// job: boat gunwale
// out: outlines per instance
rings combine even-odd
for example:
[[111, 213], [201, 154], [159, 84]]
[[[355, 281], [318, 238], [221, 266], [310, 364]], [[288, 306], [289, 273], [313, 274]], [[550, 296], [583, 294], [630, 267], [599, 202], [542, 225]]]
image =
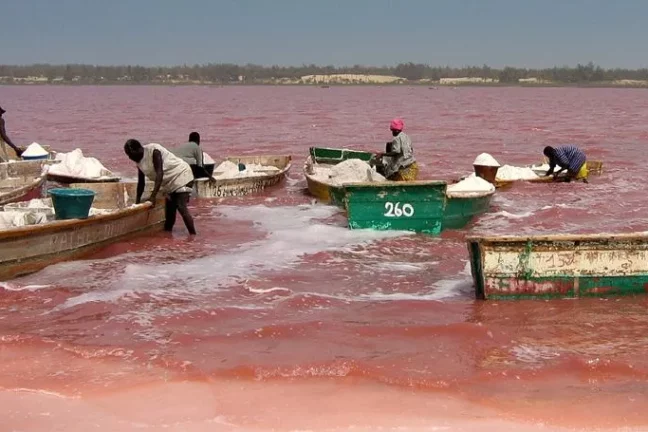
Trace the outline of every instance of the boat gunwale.
[[52, 174], [48, 172], [47, 175], [47, 180], [63, 184], [82, 183], [113, 183], [121, 181], [121, 177], [117, 176], [108, 176], [97, 178], [67, 175], [56, 174]]
[[648, 231], [643, 232], [621, 233], [574, 234], [535, 235], [502, 236], [492, 235], [474, 235], [466, 236], [465, 240], [470, 243], [478, 242], [479, 243], [511, 243], [544, 242], [596, 241], [605, 240], [611, 241], [620, 240], [644, 240], [648, 242]]
[[446, 192], [447, 199], [477, 199], [492, 196], [496, 193], [496, 189], [491, 191], [473, 191], [467, 192], [469, 191], [461, 192]]
[[[53, 220], [55, 221], [42, 224], [21, 226], [4, 230], [0, 230], [0, 241], [9, 240], [18, 237], [54, 233], [77, 227], [88, 225], [92, 225], [119, 219], [134, 214], [151, 210], [155, 207], [149, 202], [145, 202], [134, 206], [116, 210], [115, 212], [93, 216], [83, 219]], [[162, 205], [161, 199], [156, 205]]]

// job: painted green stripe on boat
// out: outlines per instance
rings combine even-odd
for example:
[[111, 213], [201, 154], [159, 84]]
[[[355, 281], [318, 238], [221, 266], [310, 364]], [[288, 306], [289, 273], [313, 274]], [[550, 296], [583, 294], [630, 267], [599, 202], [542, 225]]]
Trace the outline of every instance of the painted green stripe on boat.
[[485, 282], [485, 290], [486, 298], [491, 300], [524, 299], [574, 298], [579, 297], [605, 297], [646, 294], [648, 290], [648, 275], [640, 275], [606, 276], [581, 276], [577, 277], [571, 276], [531, 277], [523, 279], [500, 277], [486, 277], [486, 280], [478, 278]]

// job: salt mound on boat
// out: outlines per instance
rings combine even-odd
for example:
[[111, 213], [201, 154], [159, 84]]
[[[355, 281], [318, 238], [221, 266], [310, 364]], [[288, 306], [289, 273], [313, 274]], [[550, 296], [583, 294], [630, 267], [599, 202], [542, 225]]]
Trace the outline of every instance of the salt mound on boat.
[[230, 161], [226, 160], [217, 166], [214, 170], [214, 175], [220, 177], [230, 177], [236, 175], [239, 171], [238, 165]]
[[497, 180], [530, 180], [535, 179], [539, 177], [531, 168], [527, 167], [517, 167], [508, 165], [504, 165], [498, 169], [496, 177]]
[[0, 211], [0, 230], [3, 230], [30, 225], [42, 224], [48, 221], [46, 215], [37, 211]]
[[[545, 173], [549, 170], [550, 166], [548, 163], [544, 163], [546, 164], [534, 165], [532, 165], [531, 168], [532, 169], [535, 171], [544, 171]], [[558, 165], [555, 166], [554, 172], [558, 171], [562, 169], [562, 167]]]
[[448, 186], [446, 191], [448, 195], [467, 195], [476, 194], [480, 195], [486, 193], [495, 191], [495, 186], [489, 182], [477, 176], [470, 176], [465, 179], [457, 183]]
[[228, 161], [224, 161], [214, 169], [214, 178], [240, 178], [257, 176], [274, 173], [280, 171], [280, 169], [274, 166], [268, 166], [257, 164], [245, 164], [245, 168], [243, 171], [239, 171], [238, 164]]
[[203, 152], [203, 164], [206, 165], [211, 165], [215, 164], [215, 162], [212, 157], [207, 154], [208, 153]]
[[358, 159], [349, 159], [329, 168], [327, 167], [314, 166], [314, 176], [317, 180], [330, 185], [340, 185], [349, 183], [368, 182], [379, 182], [386, 181], [385, 177], [376, 172], [368, 163]]
[[475, 160], [474, 159], [473, 165], [484, 166], [495, 167], [499, 167], [500, 165], [496, 159], [489, 154], [487, 153], [483, 153], [479, 155], [478, 155]]
[[97, 179], [105, 177], [114, 177], [114, 174], [103, 166], [96, 158], [90, 157], [84, 157], [81, 149], [76, 149], [69, 153], [58, 153], [55, 159], [62, 162], [50, 166], [49, 173], [51, 174], [67, 176], [91, 178]]
[[41, 145], [36, 142], [34, 142], [28, 146], [22, 154], [22, 156], [29, 157], [41, 157], [49, 154], [50, 153], [41, 146]]

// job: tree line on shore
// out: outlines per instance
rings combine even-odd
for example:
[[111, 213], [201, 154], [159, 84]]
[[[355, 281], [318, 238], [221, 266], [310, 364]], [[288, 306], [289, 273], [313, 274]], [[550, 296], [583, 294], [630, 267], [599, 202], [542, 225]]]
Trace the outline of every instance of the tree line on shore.
[[385, 75], [396, 76], [412, 82], [423, 80], [437, 81], [442, 78], [482, 78], [496, 80], [502, 83], [517, 83], [521, 79], [535, 78], [541, 81], [570, 84], [602, 82], [620, 80], [648, 80], [648, 68], [636, 69], [606, 69], [593, 64], [536, 69], [509, 67], [498, 69], [487, 66], [451, 67], [441, 67], [415, 63], [404, 63], [393, 66], [374, 67], [357, 65], [349, 67], [307, 65], [297, 66], [274, 66], [223, 64], [211, 64], [156, 67], [132, 66], [103, 66], [79, 64], [54, 65], [50, 64], [16, 65], [0, 65], [0, 78], [5, 82], [20, 81], [35, 77], [47, 82], [65, 82], [98, 83], [123, 82], [148, 83], [171, 81], [193, 81], [217, 83], [221, 84], [265, 82], [273, 80], [297, 79], [307, 75], [353, 74], [368, 75]]

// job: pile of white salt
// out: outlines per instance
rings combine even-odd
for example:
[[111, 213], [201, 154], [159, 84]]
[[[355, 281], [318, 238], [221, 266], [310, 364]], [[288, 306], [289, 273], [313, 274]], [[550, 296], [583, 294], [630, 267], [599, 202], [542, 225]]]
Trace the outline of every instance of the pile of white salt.
[[349, 159], [331, 167], [316, 165], [313, 166], [313, 176], [316, 180], [327, 184], [336, 186], [349, 183], [370, 182], [382, 182], [387, 180], [383, 176], [378, 173], [367, 163], [358, 159]]
[[478, 155], [475, 160], [474, 159], [473, 165], [481, 166], [494, 167], [499, 167], [500, 165], [496, 159], [489, 154], [487, 153], [483, 153], [479, 155]]
[[477, 176], [472, 175], [457, 183], [448, 186], [446, 192], [450, 196], [454, 194], [465, 196], [468, 196], [473, 194], [480, 195], [495, 191], [495, 186], [489, 182]]
[[506, 181], [515, 180], [530, 180], [538, 178], [538, 175], [534, 171], [534, 170], [528, 167], [519, 167], [508, 165], [504, 165], [498, 169], [496, 177], [497, 180], [502, 180]]
[[213, 177], [221, 179], [228, 178], [241, 178], [272, 174], [281, 170], [274, 166], [268, 166], [257, 164], [244, 164], [246, 168], [240, 172], [238, 164], [228, 161], [224, 161], [214, 169]]
[[48, 169], [50, 174], [97, 179], [114, 177], [114, 174], [103, 166], [96, 158], [90, 157], [84, 157], [81, 149], [76, 149], [69, 153], [58, 153], [55, 159], [61, 162], [53, 165]]
[[27, 157], [41, 157], [45, 156], [49, 154], [50, 153], [41, 146], [41, 145], [36, 142], [34, 142], [28, 146], [22, 154], [22, 156]]

